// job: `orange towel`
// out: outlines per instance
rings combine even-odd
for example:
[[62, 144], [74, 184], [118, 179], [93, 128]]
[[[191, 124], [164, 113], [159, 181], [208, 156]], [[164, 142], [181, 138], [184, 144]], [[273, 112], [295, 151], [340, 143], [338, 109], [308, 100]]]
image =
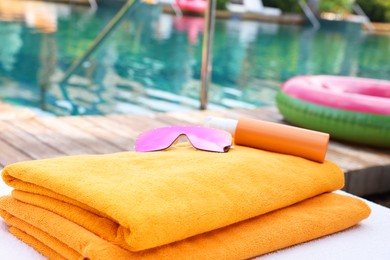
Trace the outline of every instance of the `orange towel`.
[[337, 165], [328, 161], [321, 164], [297, 157], [269, 152], [247, 147], [238, 146], [227, 153], [212, 153], [189, 149], [180, 149], [149, 153], [126, 152], [108, 155], [91, 155], [67, 157], [18, 163], [6, 167], [3, 172], [3, 178], [7, 184], [18, 190], [39, 194], [71, 204], [116, 223], [114, 230], [105, 229], [101, 232], [111, 232], [101, 236], [134, 251], [142, 250], [167, 244], [213, 230], [287, 206], [322, 193], [340, 189], [343, 185], [344, 177]]
[[199, 235], [171, 244], [138, 252], [131, 252], [106, 241], [76, 224], [49, 211], [16, 200], [9, 196], [0, 198], [0, 213], [12, 230], [15, 235], [38, 250], [45, 256], [53, 255], [53, 250], [57, 254], [67, 259], [75, 259], [84, 257], [92, 259], [199, 259], [245, 259], [257, 256], [343, 230], [352, 226], [370, 215], [370, 209], [364, 202], [353, 197], [330, 193], [318, 196], [279, 210], [250, 219], [213, 231]]

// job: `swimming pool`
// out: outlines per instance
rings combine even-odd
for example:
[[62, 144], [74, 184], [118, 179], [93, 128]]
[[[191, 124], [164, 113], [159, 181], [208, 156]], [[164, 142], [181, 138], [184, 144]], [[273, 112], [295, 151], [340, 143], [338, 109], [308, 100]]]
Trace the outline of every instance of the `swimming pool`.
[[[129, 13], [110, 36], [70, 79], [64, 88], [57, 84], [71, 64], [86, 51], [94, 39], [115, 14], [119, 7], [104, 7], [95, 11], [83, 6], [37, 2], [0, 0], [0, 99], [15, 105], [39, 108], [57, 115], [102, 114], [124, 113], [139, 114], [156, 112], [193, 110], [199, 108], [200, 72], [202, 43], [203, 19], [199, 17], [178, 17], [163, 13], [158, 6], [141, 5]], [[295, 75], [315, 74], [348, 75], [390, 80], [390, 36], [366, 34], [353, 25], [336, 28], [326, 26], [317, 31], [306, 27], [230, 19], [216, 21], [213, 50], [212, 83], [209, 92], [209, 109], [228, 108], [248, 108], [273, 105], [276, 91], [282, 82]]]

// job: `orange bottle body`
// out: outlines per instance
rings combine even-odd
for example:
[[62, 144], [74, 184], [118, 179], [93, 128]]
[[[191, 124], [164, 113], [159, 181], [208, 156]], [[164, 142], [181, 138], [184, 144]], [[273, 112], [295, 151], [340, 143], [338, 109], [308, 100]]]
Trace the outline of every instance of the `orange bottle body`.
[[327, 148], [329, 141], [329, 134], [321, 132], [270, 122], [255, 119], [241, 118], [238, 121], [234, 136], [235, 142], [238, 145], [253, 147], [275, 152], [298, 156], [322, 163], [325, 159]]

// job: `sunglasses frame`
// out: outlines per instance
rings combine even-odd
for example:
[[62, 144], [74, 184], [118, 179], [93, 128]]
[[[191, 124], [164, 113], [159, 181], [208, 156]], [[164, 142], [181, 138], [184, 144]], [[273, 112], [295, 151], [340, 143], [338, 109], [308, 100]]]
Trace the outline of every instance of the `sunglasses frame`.
[[[138, 152], [142, 152], [161, 151], [169, 148], [173, 145], [183, 136], [185, 136], [194, 149], [204, 151], [225, 153], [229, 151], [232, 145], [232, 137], [230, 133], [221, 129], [199, 126], [169, 126], [167, 127], [161, 127], [146, 131], [140, 134], [136, 139], [134, 147], [134, 150]], [[157, 135], [162, 134], [171, 135], [168, 140], [169, 142], [158, 145], [153, 145], [156, 143], [163, 137]], [[199, 145], [198, 140], [199, 140], [205, 145]], [[156, 142], [152, 141], [156, 139]]]

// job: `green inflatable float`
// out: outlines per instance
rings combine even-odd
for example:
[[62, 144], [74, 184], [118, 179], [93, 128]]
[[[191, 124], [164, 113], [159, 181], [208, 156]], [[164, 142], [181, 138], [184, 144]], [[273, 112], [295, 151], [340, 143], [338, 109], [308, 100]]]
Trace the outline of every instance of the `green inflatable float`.
[[390, 148], [390, 81], [368, 79], [364, 78], [328, 76], [299, 76], [286, 81], [282, 86], [276, 97], [276, 101], [278, 109], [287, 121], [297, 126], [324, 132], [329, 133], [332, 139], [336, 139], [356, 143], [372, 146]]

